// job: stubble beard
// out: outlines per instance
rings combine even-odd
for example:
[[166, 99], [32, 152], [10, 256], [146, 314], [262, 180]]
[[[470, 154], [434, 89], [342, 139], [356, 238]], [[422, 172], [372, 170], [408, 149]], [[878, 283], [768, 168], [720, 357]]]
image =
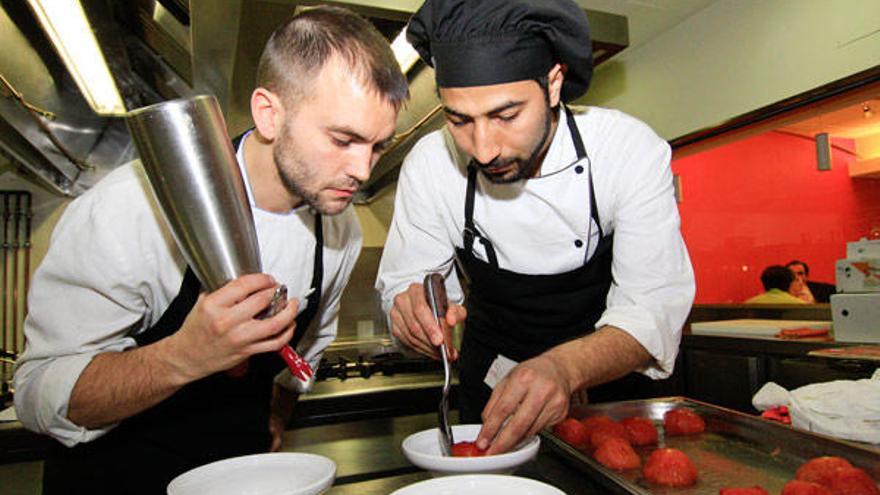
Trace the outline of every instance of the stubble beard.
[[[532, 150], [529, 155], [525, 160], [518, 158], [505, 159], [497, 158], [487, 164], [482, 164], [475, 161], [478, 167], [485, 177], [491, 182], [497, 184], [504, 184], [516, 182], [534, 177], [541, 164], [543, 151], [550, 134], [553, 110], [548, 104], [545, 112], [543, 130], [540, 137], [534, 145]], [[513, 163], [516, 169], [505, 174], [492, 174], [486, 171], [489, 168], [503, 166], [507, 166]]]
[[273, 157], [280, 180], [290, 194], [301, 199], [312, 208], [323, 215], [336, 215], [343, 212], [350, 203], [350, 200], [339, 200], [328, 202], [322, 202], [319, 195], [320, 190], [310, 190], [309, 186], [317, 183], [314, 168], [299, 158], [302, 154], [288, 131], [287, 125], [283, 125], [280, 136], [273, 150]]

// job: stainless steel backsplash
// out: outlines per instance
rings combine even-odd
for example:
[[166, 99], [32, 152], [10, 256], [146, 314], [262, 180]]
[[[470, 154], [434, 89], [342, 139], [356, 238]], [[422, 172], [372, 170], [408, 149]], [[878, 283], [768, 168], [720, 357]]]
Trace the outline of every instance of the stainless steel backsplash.
[[382, 251], [382, 247], [364, 247], [354, 267], [349, 284], [343, 293], [340, 307], [339, 324], [337, 342], [359, 340], [371, 340], [389, 338], [386, 319], [381, 307], [380, 295], [374, 288]]

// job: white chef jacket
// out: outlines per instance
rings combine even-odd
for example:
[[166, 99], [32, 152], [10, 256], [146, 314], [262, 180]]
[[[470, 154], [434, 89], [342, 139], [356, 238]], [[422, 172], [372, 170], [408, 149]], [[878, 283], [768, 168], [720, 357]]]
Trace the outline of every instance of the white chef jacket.
[[[647, 125], [619, 111], [594, 107], [572, 108], [589, 159], [578, 161], [564, 113], [561, 109], [557, 128], [538, 177], [511, 184], [494, 184], [479, 174], [473, 217], [478, 230], [492, 242], [500, 268], [524, 274], [559, 274], [581, 267], [597, 248], [599, 232], [590, 217], [589, 190], [589, 169], [592, 173], [599, 216], [604, 234], [614, 233], [612, 273], [614, 279], [607, 297], [607, 308], [595, 326], [613, 325], [629, 333], [655, 358], [655, 363], [639, 371], [652, 378], [666, 378], [674, 368], [683, 324], [691, 307], [695, 291], [694, 274], [681, 234], [670, 166], [670, 148]], [[462, 304], [464, 295], [453, 267], [454, 249], [462, 247], [468, 157], [456, 147], [446, 127], [421, 138], [404, 161], [398, 183], [394, 212], [375, 287], [381, 292], [385, 311], [390, 311], [394, 297], [432, 270], [445, 273], [449, 300]], [[481, 244], [474, 242], [474, 254], [485, 262], [487, 258]]]
[[[18, 361], [15, 376], [15, 405], [18, 416], [27, 429], [51, 435], [68, 446], [97, 439], [116, 425], [95, 429], [82, 428], [67, 419], [68, 401], [78, 377], [94, 356], [103, 352], [124, 350], [137, 346], [133, 337], [154, 325], [179, 292], [186, 266], [149, 187], [142, 165], [137, 161], [118, 168], [67, 207], [52, 236], [48, 252], [33, 278], [29, 294], [29, 313], [24, 325], [27, 347]], [[314, 262], [314, 212], [304, 205], [281, 215], [257, 208], [248, 189], [264, 271], [286, 286], [291, 297], [306, 295], [311, 287]], [[323, 217], [324, 243], [323, 255], [324, 271], [321, 307], [297, 349], [315, 370], [325, 349], [336, 337], [340, 298], [361, 249], [361, 231], [354, 211], [348, 207], [341, 215]], [[312, 384], [302, 385], [285, 370], [275, 380], [283, 386], [305, 392]], [[238, 160], [247, 185], [247, 176], [240, 146]], [[300, 297], [300, 312], [307, 307], [305, 298]]]

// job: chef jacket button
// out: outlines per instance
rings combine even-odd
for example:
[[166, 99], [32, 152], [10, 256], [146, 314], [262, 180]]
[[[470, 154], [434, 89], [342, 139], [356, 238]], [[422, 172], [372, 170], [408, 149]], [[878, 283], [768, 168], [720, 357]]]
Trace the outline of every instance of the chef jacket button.
[[574, 243], [577, 248], [581, 248], [583, 245], [583, 241], [579, 239], [576, 239], [574, 242]]
[[583, 166], [579, 165], [578, 164], [575, 168], [576, 173], [578, 174], [582, 174], [584, 171], [584, 170]]

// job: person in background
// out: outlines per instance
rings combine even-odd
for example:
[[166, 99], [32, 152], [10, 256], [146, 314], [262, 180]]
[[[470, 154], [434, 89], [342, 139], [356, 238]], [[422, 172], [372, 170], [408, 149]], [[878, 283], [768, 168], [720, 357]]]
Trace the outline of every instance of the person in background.
[[805, 263], [798, 260], [792, 260], [784, 266], [791, 270], [799, 285], [800, 291], [792, 294], [809, 304], [815, 303], [816, 301], [807, 283], [807, 278], [809, 273], [809, 269]]
[[771, 265], [764, 269], [761, 275], [761, 281], [766, 291], [745, 301], [748, 304], [806, 304], [806, 302], [795, 295], [802, 292], [802, 284], [790, 269], [784, 266], [778, 265]]
[[836, 292], [836, 287], [832, 284], [817, 282], [809, 280], [810, 271], [808, 266], [805, 262], [798, 260], [792, 260], [785, 265], [790, 269], [802, 284], [803, 289], [796, 296], [808, 303], [830, 303], [830, 296]]
[[[255, 127], [234, 143], [254, 218], [265, 273], [244, 275], [212, 293], [204, 293], [177, 246], [152, 196], [140, 162], [122, 165], [67, 207], [53, 234], [47, 255], [34, 275], [25, 330], [27, 345], [14, 374], [16, 412], [26, 428], [52, 437], [59, 442], [44, 464], [43, 493], [163, 494], [170, 480], [191, 468], [221, 459], [278, 449], [296, 398], [312, 386], [292, 377], [275, 351], [290, 343], [315, 370], [325, 348], [336, 336], [340, 297], [359, 254], [362, 239], [358, 220], [348, 204], [394, 135], [397, 113], [410, 92], [387, 41], [368, 21], [345, 9], [320, 7], [306, 11], [283, 23], [270, 37], [258, 65], [257, 88], [251, 93], [250, 108]], [[284, 310], [265, 320], [257, 317], [268, 305], [278, 284], [286, 284], [292, 297]]]
[[[443, 273], [450, 299], [445, 325], [465, 324], [460, 360], [459, 405], [463, 423], [484, 423], [476, 443], [490, 454], [503, 452], [567, 416], [572, 395], [588, 390], [590, 401], [619, 397], [639, 398], [654, 395], [656, 381], [673, 372], [682, 329], [694, 296], [694, 274], [681, 234], [673, 188], [669, 145], [642, 122], [619, 111], [595, 107], [574, 108], [566, 105], [586, 93], [592, 74], [590, 30], [584, 11], [573, 0], [426, 0], [407, 27], [408, 38], [425, 62], [433, 67], [447, 126], [422, 138], [405, 159], [399, 178], [393, 219], [376, 280], [396, 340], [436, 359], [438, 345], [448, 338], [448, 330], [434, 323], [421, 283], [427, 272]], [[462, 283], [469, 282], [466, 306]]]

